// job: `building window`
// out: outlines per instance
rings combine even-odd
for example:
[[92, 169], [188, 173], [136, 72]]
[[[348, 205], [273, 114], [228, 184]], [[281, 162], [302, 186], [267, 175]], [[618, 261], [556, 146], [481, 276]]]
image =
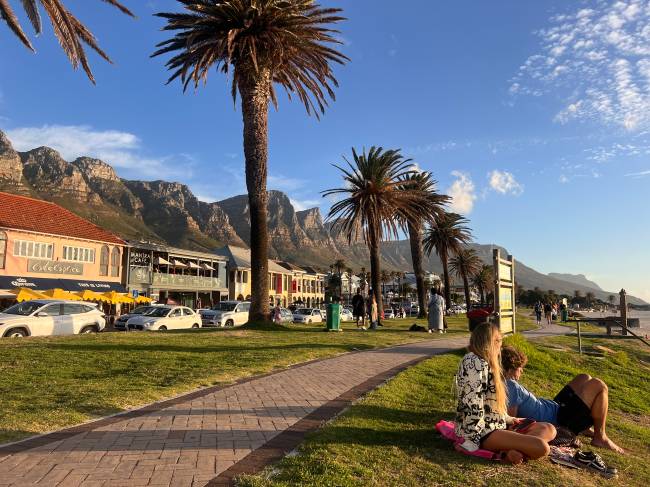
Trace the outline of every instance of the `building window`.
[[112, 251], [111, 258], [111, 277], [119, 277], [120, 261], [120, 250], [118, 247], [114, 247]]
[[110, 254], [109, 247], [105, 245], [101, 248], [100, 263], [100, 276], [108, 276], [109, 266], [109, 260]]
[[4, 269], [5, 267], [6, 256], [7, 240], [7, 236], [5, 232], [0, 232], [0, 269]]
[[14, 243], [14, 256], [21, 257], [51, 259], [53, 254], [53, 244], [40, 242], [17, 240]]
[[75, 262], [95, 263], [95, 250], [93, 249], [79, 247], [63, 246], [63, 255], [62, 257], [64, 261]]
[[243, 284], [244, 283], [248, 283], [248, 271], [242, 271]]

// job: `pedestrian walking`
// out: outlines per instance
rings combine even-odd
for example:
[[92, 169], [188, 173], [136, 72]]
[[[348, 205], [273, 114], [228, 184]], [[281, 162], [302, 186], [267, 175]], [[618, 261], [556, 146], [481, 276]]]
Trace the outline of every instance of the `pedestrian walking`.
[[372, 329], [376, 330], [378, 326], [378, 308], [376, 299], [373, 292], [373, 294], [371, 294], [371, 306], [370, 311], [371, 329]]
[[542, 316], [543, 310], [543, 306], [541, 302], [539, 301], [538, 300], [534, 307], [534, 310], [536, 318], [536, 324], [541, 326]]
[[282, 320], [281, 314], [281, 310], [279, 302], [278, 302], [274, 308], [273, 313], [273, 321], [277, 324], [281, 324]]
[[[359, 288], [357, 288], [356, 293], [352, 299], [353, 315], [355, 319], [357, 329], [366, 330], [365, 321], [365, 304], [363, 296], [362, 296]], [[361, 326], [359, 325], [361, 320]]]
[[550, 302], [548, 302], [544, 304], [544, 311], [546, 320], [548, 325], [552, 325], [552, 314], [553, 308]]
[[440, 292], [440, 291], [431, 288], [431, 298], [428, 304], [428, 332], [432, 334], [435, 330], [439, 333], [445, 332], [444, 320], [445, 306], [445, 301]]

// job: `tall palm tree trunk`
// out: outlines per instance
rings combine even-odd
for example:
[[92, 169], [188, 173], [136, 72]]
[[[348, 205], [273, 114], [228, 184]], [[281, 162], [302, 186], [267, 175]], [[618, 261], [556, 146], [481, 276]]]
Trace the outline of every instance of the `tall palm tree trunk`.
[[423, 238], [421, 225], [415, 224], [415, 225], [409, 222], [408, 226], [413, 267], [416, 280], [416, 285], [419, 309], [418, 318], [426, 318], [427, 314], [426, 291], [424, 279], [423, 258], [423, 249], [422, 242]]
[[377, 303], [378, 326], [381, 322], [381, 318], [383, 310], [383, 305], [380, 293], [380, 247], [379, 249], [380, 239], [378, 235], [379, 231], [373, 225], [369, 225], [370, 240], [369, 245], [370, 254], [371, 274], [372, 289]]
[[251, 304], [249, 321], [267, 321], [269, 316], [268, 281], [268, 235], [267, 218], [268, 196], [267, 190], [268, 128], [268, 105], [271, 84], [269, 71], [260, 71], [254, 75], [252, 70], [239, 76], [239, 89], [242, 100], [242, 104], [246, 182], [249, 200], [249, 207], [251, 226], [250, 238], [251, 256]]
[[451, 306], [451, 297], [450, 282], [448, 266], [448, 256], [446, 252], [442, 252], [440, 256], [442, 262], [443, 268], [444, 290], [444, 294], [446, 306], [446, 309], [449, 309]]
[[462, 275], [464, 290], [466, 306], [467, 311], [471, 310], [470, 309], [471, 304], [470, 291], [469, 283], [466, 272], [463, 272]]

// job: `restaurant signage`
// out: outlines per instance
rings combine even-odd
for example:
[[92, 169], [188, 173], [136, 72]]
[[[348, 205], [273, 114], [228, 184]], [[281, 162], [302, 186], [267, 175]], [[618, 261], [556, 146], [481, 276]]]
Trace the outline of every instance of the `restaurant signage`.
[[99, 292], [114, 291], [122, 293], [127, 292], [120, 283], [114, 282], [88, 281], [78, 281], [70, 279], [40, 278], [13, 276], [0, 276], [0, 289], [27, 288], [39, 290], [46, 290], [58, 288], [64, 289], [70, 291], [82, 291], [88, 289]]
[[74, 275], [83, 275], [83, 264], [79, 263], [61, 262], [48, 260], [28, 259], [27, 270], [28, 272], [53, 274]]
[[134, 249], [130, 249], [129, 256], [129, 264], [132, 266], [140, 266], [147, 267], [151, 265], [151, 254], [149, 251], [143, 250]]

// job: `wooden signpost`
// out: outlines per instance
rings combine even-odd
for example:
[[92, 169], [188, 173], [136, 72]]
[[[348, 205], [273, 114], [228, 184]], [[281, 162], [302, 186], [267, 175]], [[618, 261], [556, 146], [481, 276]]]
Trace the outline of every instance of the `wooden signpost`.
[[515, 296], [515, 264], [514, 259], [510, 254], [506, 259], [502, 258], [499, 249], [493, 249], [493, 256], [495, 282], [494, 301], [494, 311], [497, 316], [497, 322], [501, 331], [503, 334], [516, 332], [516, 324], [515, 313], [516, 309]]

